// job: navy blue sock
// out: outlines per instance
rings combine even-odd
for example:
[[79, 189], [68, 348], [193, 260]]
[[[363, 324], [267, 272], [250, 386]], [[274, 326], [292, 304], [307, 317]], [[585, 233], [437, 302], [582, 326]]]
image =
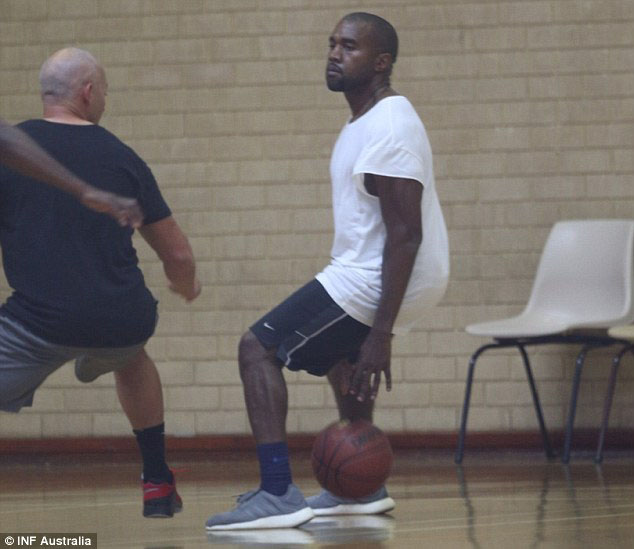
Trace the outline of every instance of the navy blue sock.
[[289, 486], [292, 482], [289, 459], [288, 447], [286, 442], [276, 442], [278, 443], [261, 444], [257, 445], [257, 453], [260, 466], [261, 482], [260, 488], [274, 495], [280, 496], [286, 493]]
[[143, 476], [145, 480], [162, 481], [172, 482], [173, 477], [165, 460], [164, 423], [141, 430], [133, 430], [135, 435], [141, 452], [143, 463]]

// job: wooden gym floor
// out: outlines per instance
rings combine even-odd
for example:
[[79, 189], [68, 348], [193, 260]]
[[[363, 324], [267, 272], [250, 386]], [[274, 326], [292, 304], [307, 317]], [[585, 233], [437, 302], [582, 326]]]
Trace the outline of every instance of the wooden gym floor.
[[[141, 495], [138, 462], [122, 458], [116, 460], [91, 456], [38, 458], [26, 464], [23, 457], [0, 457], [0, 548], [7, 533], [98, 533], [98, 548], [153, 549], [184, 549], [226, 547], [326, 547], [459, 549], [464, 548], [634, 548], [634, 455], [630, 452], [608, 453], [600, 469], [593, 464], [591, 455], [575, 454], [569, 466], [547, 461], [542, 454], [530, 452], [467, 452], [462, 468], [454, 465], [450, 451], [398, 451], [388, 489], [398, 505], [391, 514], [383, 516], [347, 517], [316, 519], [299, 529], [207, 534], [203, 526], [208, 516], [232, 507], [236, 495], [255, 487], [258, 478], [255, 457], [251, 452], [171, 457], [171, 464], [177, 474], [178, 489], [184, 500], [184, 511], [172, 519], [144, 519], [141, 515]], [[306, 452], [292, 453], [295, 482], [309, 495], [318, 489]]]

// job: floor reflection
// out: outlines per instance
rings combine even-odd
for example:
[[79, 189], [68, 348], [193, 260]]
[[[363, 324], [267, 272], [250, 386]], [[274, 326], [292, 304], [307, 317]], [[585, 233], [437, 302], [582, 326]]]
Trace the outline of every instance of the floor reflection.
[[313, 534], [316, 543], [349, 543], [356, 542], [368, 544], [372, 542], [384, 542], [392, 539], [395, 523], [394, 518], [390, 515], [362, 516], [316, 517], [301, 528]]
[[314, 540], [311, 534], [295, 527], [288, 529], [270, 529], [235, 531], [215, 531], [207, 533], [207, 539], [211, 544], [215, 544], [264, 548], [278, 549], [281, 547], [293, 547], [313, 544]]
[[[607, 468], [591, 463], [562, 464], [543, 460], [525, 464], [510, 464], [500, 460], [493, 460], [487, 468], [477, 463], [471, 467], [456, 466], [456, 487], [463, 506], [465, 543], [475, 549], [490, 547], [496, 531], [510, 531], [517, 534], [517, 542], [508, 547], [629, 547], [634, 547], [634, 473], [628, 458], [626, 466], [622, 463], [608, 464]], [[500, 535], [505, 539], [509, 534]]]
[[475, 530], [476, 519], [475, 516], [475, 508], [471, 500], [463, 468], [460, 464], [457, 468], [457, 475], [459, 492], [465, 503], [467, 534], [467, 539], [475, 549], [481, 549], [481, 546], [476, 537]]
[[389, 515], [380, 515], [376, 516], [359, 516], [317, 517], [299, 528], [291, 529], [211, 532], [207, 535], [209, 543], [216, 544], [227, 544], [275, 548], [314, 544], [343, 544], [358, 543], [364, 546], [371, 546], [375, 543], [389, 541], [392, 537], [395, 523], [395, 519]]
[[[146, 520], [141, 518], [141, 492], [138, 480], [138, 463], [59, 460], [42, 463], [0, 463], [0, 523], [3, 532], [97, 532], [100, 549], [202, 549], [215, 547], [342, 547], [414, 549], [605, 549], [634, 548], [634, 456], [627, 453], [608, 455], [600, 467], [584, 456], [575, 456], [570, 465], [547, 461], [541, 453], [513, 452], [471, 453], [459, 468], [455, 466], [450, 452], [411, 451], [397, 453], [388, 489], [397, 506], [389, 515], [367, 516], [319, 517], [297, 529], [207, 533], [203, 527], [208, 517], [233, 506], [236, 494], [252, 488], [259, 477], [251, 455], [210, 456], [208, 460], [173, 459], [185, 510], [171, 520]], [[320, 489], [312, 474], [309, 457], [299, 455], [294, 461], [294, 479], [307, 496]]]

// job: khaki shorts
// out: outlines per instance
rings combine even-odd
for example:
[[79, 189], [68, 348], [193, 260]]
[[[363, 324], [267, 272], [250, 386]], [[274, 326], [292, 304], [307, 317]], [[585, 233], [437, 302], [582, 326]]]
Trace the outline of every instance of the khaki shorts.
[[0, 411], [18, 412], [22, 407], [32, 405], [34, 393], [49, 375], [71, 360], [75, 360], [75, 375], [81, 382], [91, 382], [103, 374], [119, 370], [127, 366], [144, 347], [146, 342], [127, 347], [115, 348], [87, 348], [58, 345], [44, 340], [34, 335], [19, 323], [4, 315], [0, 315]]

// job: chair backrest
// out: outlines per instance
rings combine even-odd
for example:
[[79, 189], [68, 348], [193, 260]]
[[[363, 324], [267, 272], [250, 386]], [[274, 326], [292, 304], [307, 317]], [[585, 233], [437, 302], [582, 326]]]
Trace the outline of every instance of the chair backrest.
[[574, 220], [558, 222], [553, 227], [544, 248], [529, 301], [524, 312], [539, 312], [565, 319], [570, 328], [605, 328], [618, 324], [634, 322], [634, 303], [632, 298], [634, 246], [634, 220], [598, 219], [594, 220]]

